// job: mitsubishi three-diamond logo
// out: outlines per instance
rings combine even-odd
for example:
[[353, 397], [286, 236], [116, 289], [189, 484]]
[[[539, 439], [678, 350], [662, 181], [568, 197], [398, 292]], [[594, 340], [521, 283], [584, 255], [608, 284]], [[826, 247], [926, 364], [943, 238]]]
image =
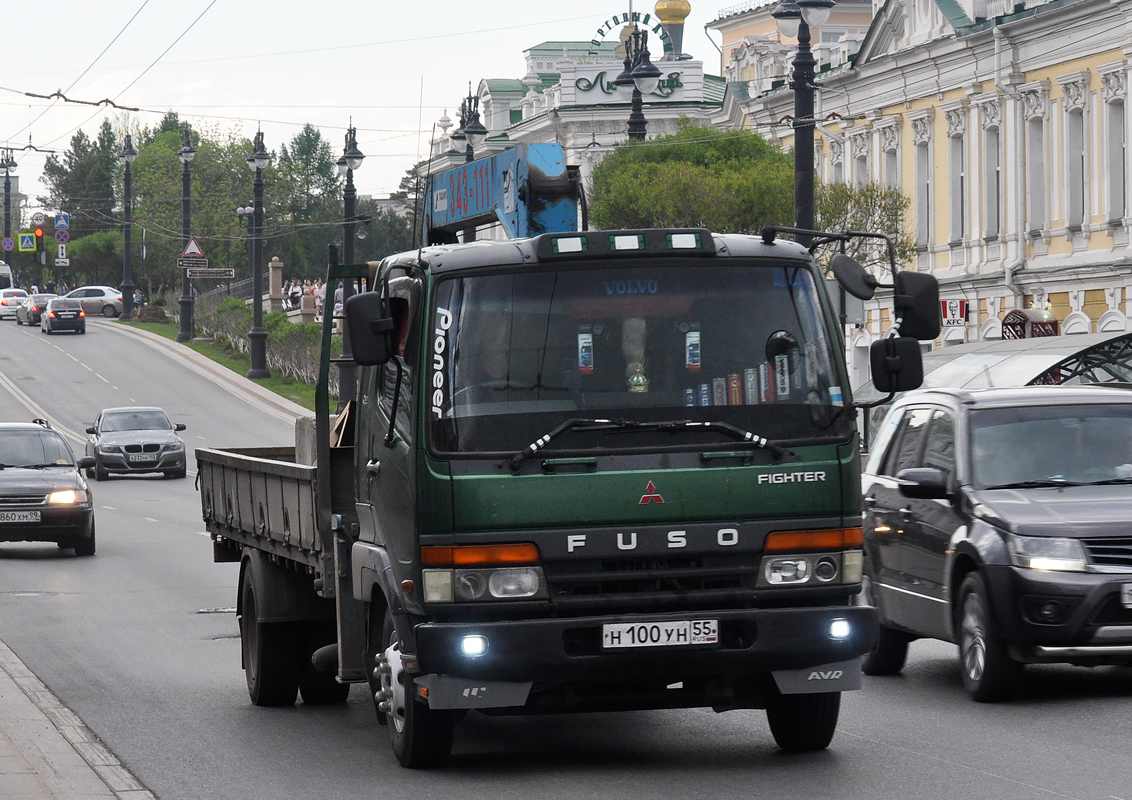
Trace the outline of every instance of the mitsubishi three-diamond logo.
[[662, 505], [665, 502], [662, 496], [657, 491], [652, 481], [649, 481], [646, 489], [646, 493], [641, 497], [639, 504], [644, 505], [654, 502]]

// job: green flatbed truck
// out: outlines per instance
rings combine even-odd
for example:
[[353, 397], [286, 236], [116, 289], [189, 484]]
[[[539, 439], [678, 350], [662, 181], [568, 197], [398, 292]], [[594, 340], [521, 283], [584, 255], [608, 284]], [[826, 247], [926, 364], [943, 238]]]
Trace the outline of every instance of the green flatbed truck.
[[[807, 248], [782, 238], [711, 234], [706, 229], [559, 232], [519, 240], [424, 247], [367, 267], [331, 266], [327, 283], [364, 278], [369, 290], [348, 299], [345, 319], [359, 371], [357, 395], [332, 426], [324, 355], [312, 465], [296, 463], [295, 449], [197, 450], [202, 507], [218, 561], [241, 561], [238, 610], [249, 693], [258, 705], [345, 701], [351, 682], [365, 684], [399, 761], [408, 767], [439, 766], [451, 750], [454, 725], [469, 711], [498, 715], [684, 708], [765, 709], [776, 743], [792, 752], [825, 748], [835, 732], [842, 691], [860, 688], [859, 660], [878, 635], [875, 608], [856, 604], [862, 565], [858, 442], [838, 323], [819, 269]], [[920, 354], [915, 340], [873, 363], [893, 377], [903, 355], [907, 389]], [[842, 258], [839, 274], [867, 283], [862, 268]], [[331, 320], [325, 321], [324, 352], [329, 353]]]

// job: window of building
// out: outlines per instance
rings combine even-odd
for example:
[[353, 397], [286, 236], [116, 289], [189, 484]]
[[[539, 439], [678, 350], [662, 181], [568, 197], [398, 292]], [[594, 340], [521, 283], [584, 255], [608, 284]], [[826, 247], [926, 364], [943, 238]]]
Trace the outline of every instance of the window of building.
[[965, 203], [966, 177], [964, 135], [954, 135], [949, 137], [949, 184], [950, 206], [950, 242], [955, 243], [961, 242], [965, 235], [965, 217], [966, 207]]
[[1082, 109], [1078, 108], [1069, 111], [1066, 117], [1065, 146], [1066, 170], [1066, 221], [1070, 231], [1079, 231], [1084, 221], [1085, 187], [1085, 161], [1084, 116]]
[[1028, 227], [1031, 234], [1036, 234], [1047, 227], [1046, 186], [1045, 147], [1045, 126], [1043, 117], [1037, 116], [1028, 119], [1026, 123], [1026, 163], [1025, 172], [1027, 177], [1028, 199]]
[[915, 239], [918, 246], [926, 248], [930, 241], [930, 207], [932, 170], [928, 142], [924, 141], [916, 144], [915, 149], [915, 167], [916, 191], [915, 201], [916, 229]]
[[1108, 179], [1108, 219], [1112, 221], [1121, 221], [1126, 214], [1127, 202], [1127, 187], [1125, 109], [1124, 100], [1110, 102], [1105, 105], [1106, 121], [1106, 172]]
[[1002, 163], [999, 128], [995, 127], [987, 127], [984, 132], [985, 162], [985, 239], [990, 240], [997, 240], [1001, 231], [1002, 186]]

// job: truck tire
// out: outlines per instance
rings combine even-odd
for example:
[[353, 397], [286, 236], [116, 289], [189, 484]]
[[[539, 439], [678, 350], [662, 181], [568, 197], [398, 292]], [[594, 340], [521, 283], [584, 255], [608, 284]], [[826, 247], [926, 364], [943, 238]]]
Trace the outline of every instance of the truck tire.
[[777, 694], [769, 701], [766, 710], [768, 722], [775, 741], [782, 750], [789, 752], [805, 752], [826, 749], [830, 743], [836, 730], [840, 706], [841, 692], [785, 695]]
[[334, 621], [305, 622], [305, 632], [299, 689], [304, 704], [315, 705], [324, 705], [344, 703], [348, 698], [351, 684], [338, 682], [334, 673], [321, 672], [314, 667], [311, 657], [316, 650], [325, 645], [334, 644], [337, 640], [337, 629]]
[[240, 618], [241, 644], [246, 678], [250, 699], [256, 706], [289, 706], [294, 704], [298, 692], [300, 675], [299, 650], [300, 637], [293, 623], [260, 623], [257, 619], [257, 591], [252, 570], [249, 566], [244, 572], [241, 593], [242, 614]]
[[379, 596], [367, 606], [367, 640], [364, 658], [370, 696], [373, 703], [378, 723], [383, 726], [387, 724], [387, 717], [381, 709], [378, 694], [382, 691], [381, 658], [385, 645], [385, 604]]
[[991, 611], [989, 597], [984, 580], [978, 572], [971, 572], [961, 584], [955, 610], [960, 664], [964, 686], [975, 701], [982, 702], [997, 702], [1010, 697], [1022, 678], [1023, 666], [1009, 657], [1006, 645], [998, 635]]
[[[406, 691], [405, 681], [408, 677], [401, 673], [397, 675], [387, 665], [381, 673], [383, 689], [391, 690], [391, 710], [387, 715], [392, 749], [400, 764], [407, 768], [426, 768], [443, 766], [449, 755], [453, 744], [454, 714], [450, 711], [433, 710], [415, 699], [414, 693]], [[386, 611], [383, 627], [383, 641], [387, 643], [389, 650], [398, 649], [400, 644], [391, 613]]]

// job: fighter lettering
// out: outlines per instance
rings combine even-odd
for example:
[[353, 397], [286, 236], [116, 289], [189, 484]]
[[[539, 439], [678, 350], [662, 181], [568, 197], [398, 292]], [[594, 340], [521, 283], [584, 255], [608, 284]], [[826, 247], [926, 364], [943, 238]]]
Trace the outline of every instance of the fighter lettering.
[[776, 484], [797, 483], [824, 482], [827, 474], [823, 471], [801, 471], [799, 472], [780, 472], [759, 474], [757, 484]]

